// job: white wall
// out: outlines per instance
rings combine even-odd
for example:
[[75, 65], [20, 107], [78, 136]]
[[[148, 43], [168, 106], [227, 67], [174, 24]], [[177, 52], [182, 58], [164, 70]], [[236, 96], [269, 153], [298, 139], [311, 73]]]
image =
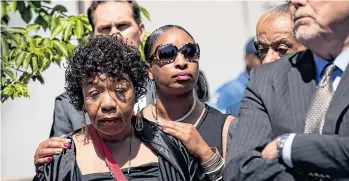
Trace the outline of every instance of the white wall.
[[[238, 73], [244, 69], [243, 60], [243, 52], [245, 41], [255, 33], [255, 25], [263, 10], [265, 2], [222, 1], [218, 2], [210, 1], [141, 1], [140, 4], [146, 8], [151, 14], [151, 22], [146, 22], [146, 30], [151, 31], [165, 24], [177, 24], [182, 26], [189, 31], [200, 44], [202, 55], [201, 53], [200, 67], [205, 73], [209, 83], [211, 94], [215, 90], [223, 83], [235, 77]], [[64, 91], [64, 70], [52, 65], [43, 75], [45, 79], [45, 85], [31, 82], [29, 88], [31, 95], [30, 99], [22, 98], [5, 102], [1, 107], [1, 172], [1, 180], [30, 177], [34, 176], [33, 155], [39, 143], [48, 137], [52, 122], [54, 103], [54, 98]], [[78, 12], [77, 2], [69, 1], [63, 1], [59, 2], [69, 9], [69, 14], [74, 14]], [[12, 17], [12, 25], [19, 26], [24, 24], [20, 19]]]

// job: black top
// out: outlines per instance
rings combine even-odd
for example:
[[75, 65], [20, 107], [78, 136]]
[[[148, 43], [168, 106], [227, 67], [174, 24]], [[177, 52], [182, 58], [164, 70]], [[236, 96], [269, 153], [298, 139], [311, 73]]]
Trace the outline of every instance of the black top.
[[[158, 178], [159, 170], [158, 163], [149, 163], [147, 164], [142, 165], [135, 167], [131, 167], [128, 176], [128, 170], [126, 169], [122, 169], [123, 174], [125, 175], [128, 180], [129, 181], [157, 181], [160, 179]], [[82, 180], [85, 181], [115, 181], [110, 172], [104, 172], [102, 173], [97, 173], [82, 175]]]
[[[206, 181], [210, 180], [204, 174], [199, 160], [191, 155], [180, 141], [173, 137], [164, 133], [158, 125], [144, 118], [143, 119], [143, 129], [139, 131], [135, 130], [136, 136], [158, 156], [158, 175], [156, 180], [165, 181]], [[36, 181], [79, 181], [89, 175], [83, 176], [76, 161], [76, 149], [74, 141], [72, 139], [72, 134], [68, 134], [67, 138], [72, 140], [70, 148], [66, 149], [59, 155], [54, 155], [52, 161], [38, 167], [36, 171], [36, 174], [33, 180]], [[135, 178], [131, 181], [145, 180], [156, 172], [154, 167], [152, 168], [143, 168], [142, 166], [133, 168], [131, 176]], [[92, 175], [90, 179], [100, 179], [99, 176], [103, 176], [103, 173], [100, 174]], [[136, 118], [133, 116], [132, 123], [135, 127]], [[109, 174], [104, 173], [107, 177]], [[75, 133], [79, 131], [78, 129]]]
[[208, 145], [212, 147], [216, 147], [221, 154], [222, 154], [222, 132], [224, 125], [226, 119], [228, 115], [223, 114], [219, 111], [212, 107], [205, 104], [206, 109], [205, 110], [204, 114], [201, 119], [197, 126], [197, 129], [200, 134]]

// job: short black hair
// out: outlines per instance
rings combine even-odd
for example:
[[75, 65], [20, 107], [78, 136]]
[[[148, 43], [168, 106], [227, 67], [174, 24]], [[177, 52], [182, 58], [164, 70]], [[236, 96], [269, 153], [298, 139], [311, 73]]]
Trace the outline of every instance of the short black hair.
[[103, 0], [105, 1], [92, 1], [92, 2], [87, 11], [88, 20], [92, 27], [92, 32], [94, 32], [95, 25], [94, 22], [94, 15], [95, 11], [99, 5], [104, 4], [102, 3], [113, 2], [126, 2], [130, 3], [131, 6], [133, 11], [133, 17], [135, 21], [138, 25], [142, 22], [141, 20], [140, 9], [138, 3], [135, 1], [125, 1], [119, 0], [111, 1], [107, 1]]
[[148, 78], [147, 67], [144, 61], [141, 60], [141, 56], [137, 48], [126, 44], [123, 40], [120, 34], [116, 34], [112, 35], [108, 35], [98, 36], [90, 40], [85, 46], [76, 48], [75, 53], [68, 63], [68, 65], [65, 73], [66, 85], [65, 89], [70, 98], [71, 104], [79, 111], [83, 111], [84, 99], [82, 89], [82, 81], [86, 78], [92, 77], [102, 73], [104, 73], [114, 77], [121, 77], [125, 74], [127, 74], [134, 87], [137, 102], [139, 98], [145, 95], [147, 90], [146, 89]]
[[152, 61], [150, 59], [151, 54], [151, 50], [153, 47], [154, 43], [160, 35], [167, 31], [168, 30], [175, 28], [179, 29], [183, 31], [187, 34], [195, 41], [192, 35], [186, 30], [182, 27], [177, 25], [166, 25], [161, 27], [160, 27], [153, 31], [148, 37], [145, 43], [144, 48], [144, 56], [146, 61], [148, 62]]

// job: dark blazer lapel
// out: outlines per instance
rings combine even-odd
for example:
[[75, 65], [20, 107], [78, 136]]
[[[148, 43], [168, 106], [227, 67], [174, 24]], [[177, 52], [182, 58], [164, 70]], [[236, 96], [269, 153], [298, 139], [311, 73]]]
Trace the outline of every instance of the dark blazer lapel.
[[349, 105], [349, 67], [348, 65], [346, 69], [343, 73], [341, 79], [337, 88], [334, 94], [329, 108], [327, 112], [324, 127], [323, 133], [326, 134], [331, 134], [338, 133], [339, 126], [341, 122], [338, 122], [342, 113]]
[[303, 132], [304, 130], [306, 114], [309, 108], [312, 97], [316, 87], [316, 80], [315, 82], [316, 74], [312, 51], [307, 50], [301, 54], [296, 54], [296, 56], [290, 58], [291, 63], [292, 67], [288, 74], [289, 87], [290, 95], [291, 114], [293, 121], [295, 127], [297, 132]]

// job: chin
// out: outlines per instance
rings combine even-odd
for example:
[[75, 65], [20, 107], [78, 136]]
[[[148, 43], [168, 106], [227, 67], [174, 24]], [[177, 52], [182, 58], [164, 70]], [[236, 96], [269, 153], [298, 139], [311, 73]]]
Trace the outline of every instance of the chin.
[[320, 36], [320, 34], [319, 27], [315, 25], [302, 25], [298, 27], [297, 28], [295, 31], [296, 37], [299, 42], [306, 46], [309, 44], [310, 44]]
[[114, 125], [104, 126], [106, 125], [99, 124], [98, 126], [98, 130], [104, 134], [104, 135], [113, 136], [120, 135], [124, 132], [128, 132], [127, 131], [128, 126], [123, 123], [115, 123]]

